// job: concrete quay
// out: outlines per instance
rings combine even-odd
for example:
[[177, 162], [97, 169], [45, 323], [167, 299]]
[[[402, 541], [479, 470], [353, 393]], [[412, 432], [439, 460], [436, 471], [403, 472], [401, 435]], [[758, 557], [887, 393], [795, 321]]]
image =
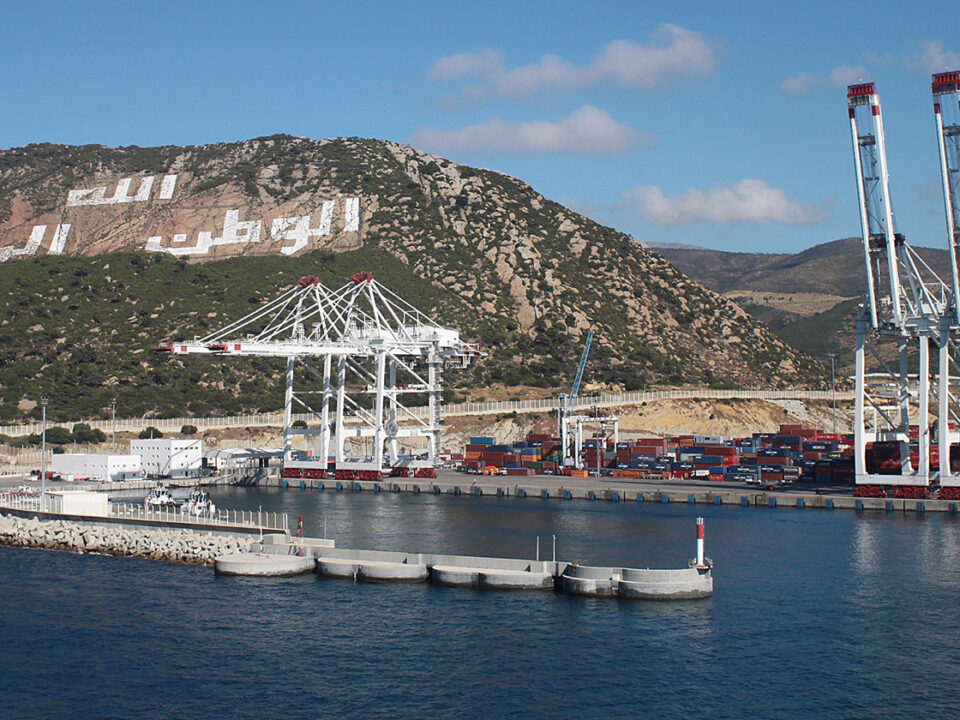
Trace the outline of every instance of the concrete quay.
[[942, 512], [956, 514], [960, 508], [960, 501], [928, 499], [860, 498], [838, 492], [835, 488], [804, 490], [787, 489], [776, 491], [760, 491], [756, 486], [736, 483], [682, 480], [625, 480], [603, 477], [580, 478], [565, 476], [533, 476], [525, 477], [468, 475], [447, 471], [439, 471], [437, 479], [385, 478], [380, 481], [337, 481], [333, 480], [266, 478], [259, 481], [258, 486], [316, 491], [361, 492], [430, 493], [439, 495], [512, 497], [520, 499], [609, 501], [616, 502], [647, 502], [667, 504], [732, 505], [747, 507], [898, 512], [905, 513]]

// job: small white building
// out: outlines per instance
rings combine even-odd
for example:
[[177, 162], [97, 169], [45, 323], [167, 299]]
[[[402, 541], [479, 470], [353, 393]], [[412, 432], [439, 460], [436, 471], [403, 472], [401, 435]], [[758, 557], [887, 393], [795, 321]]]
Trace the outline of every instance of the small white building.
[[108, 498], [107, 493], [71, 490], [63, 491], [47, 491], [45, 507], [48, 511], [70, 515], [87, 516], [99, 516], [104, 517], [108, 515]]
[[143, 470], [148, 476], [176, 478], [185, 477], [195, 477], [200, 475], [203, 457], [202, 439], [184, 439], [162, 438], [160, 439], [134, 439], [130, 441], [130, 452], [141, 457]]
[[80, 453], [66, 453], [62, 454], [54, 454], [48, 467], [49, 471], [62, 476], [66, 479], [73, 480], [86, 479], [100, 481], [119, 481], [138, 478], [142, 477], [141, 458], [137, 455], [88, 454]]

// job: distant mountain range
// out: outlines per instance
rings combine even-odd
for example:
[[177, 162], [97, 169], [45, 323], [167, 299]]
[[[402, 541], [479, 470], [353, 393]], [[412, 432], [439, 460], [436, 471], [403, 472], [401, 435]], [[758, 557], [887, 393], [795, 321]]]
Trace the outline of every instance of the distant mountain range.
[[[859, 238], [846, 238], [814, 246], [796, 254], [733, 253], [693, 247], [651, 247], [652, 251], [659, 253], [680, 270], [709, 288], [737, 301], [745, 309], [794, 347], [815, 356], [838, 353], [845, 367], [851, 364], [854, 345], [853, 328], [866, 287], [862, 244]], [[920, 256], [945, 282], [949, 282], [950, 272], [949, 255], [945, 249], [915, 248]]]

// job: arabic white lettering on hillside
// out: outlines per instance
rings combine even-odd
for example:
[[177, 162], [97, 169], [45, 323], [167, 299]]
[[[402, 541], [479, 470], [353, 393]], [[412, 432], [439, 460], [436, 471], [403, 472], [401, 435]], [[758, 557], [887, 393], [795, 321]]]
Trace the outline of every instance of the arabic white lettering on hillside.
[[292, 255], [306, 247], [311, 237], [321, 237], [329, 234], [334, 201], [325, 201], [322, 206], [320, 224], [315, 230], [310, 228], [311, 215], [297, 216], [282, 218], [275, 218], [272, 223], [271, 234], [273, 240], [282, 242], [293, 241], [293, 245], [283, 245], [280, 249], [281, 254]]
[[[21, 248], [9, 247], [0, 247], [0, 262], [5, 262], [14, 257], [36, 255], [42, 243], [47, 227], [44, 223], [44, 225], [37, 225], [32, 228], [30, 236], [25, 246]], [[55, 227], [48, 254], [55, 255], [62, 254], [71, 228], [71, 224], [59, 224]]]
[[[228, 210], [224, 222], [224, 234], [220, 237], [212, 237], [212, 231], [199, 231], [195, 245], [188, 245], [189, 237], [185, 234], [174, 234], [168, 245], [163, 245], [163, 236], [152, 236], [147, 239], [145, 250], [153, 252], [163, 252], [176, 256], [207, 255], [212, 247], [244, 243], [260, 243], [261, 221], [239, 221], [239, 210]], [[270, 226], [270, 236], [272, 241], [281, 243], [280, 252], [285, 255], [293, 255], [308, 246], [312, 238], [330, 235], [335, 205], [335, 200], [323, 201], [320, 210], [320, 217], [317, 227], [311, 227], [312, 214], [274, 218]], [[359, 228], [359, 198], [346, 198], [344, 202], [344, 232], [357, 232]]]
[[345, 207], [345, 219], [344, 232], [357, 232], [359, 229], [359, 198], [348, 198]]
[[171, 247], [162, 247], [162, 236], [151, 236], [147, 241], [146, 250], [157, 252], [166, 252], [177, 256], [200, 255], [207, 254], [211, 247], [252, 243], [259, 243], [262, 227], [262, 221], [239, 221], [239, 210], [233, 209], [226, 212], [223, 224], [223, 235], [214, 238], [212, 231], [199, 231], [195, 246], [184, 246], [188, 239], [187, 234], [177, 234], [173, 235]]
[[[130, 195], [130, 188], [133, 182], [133, 178], [124, 178], [118, 181], [116, 189], [111, 197], [106, 197], [108, 186], [102, 186], [90, 189], [76, 189], [68, 191], [67, 207], [91, 206], [112, 205], [148, 201], [154, 184], [155, 176], [147, 176], [142, 179], [135, 195]], [[157, 199], [163, 200], [172, 198], [176, 182], [177, 175], [165, 175], [161, 182], [161, 189]]]

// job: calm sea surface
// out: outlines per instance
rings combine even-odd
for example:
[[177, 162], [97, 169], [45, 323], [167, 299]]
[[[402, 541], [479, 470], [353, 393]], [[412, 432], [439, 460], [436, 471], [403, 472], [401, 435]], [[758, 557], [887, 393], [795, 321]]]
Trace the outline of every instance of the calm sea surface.
[[707, 553], [715, 562], [715, 595], [709, 600], [660, 603], [575, 598], [546, 593], [490, 593], [417, 585], [367, 585], [308, 576], [274, 580], [215, 577], [211, 569], [139, 560], [0, 547], [0, 718], [436, 718], [633, 718], [638, 717], [897, 718], [960, 717], [957, 672], [960, 661], [960, 523], [953, 517], [701, 506], [317, 492], [224, 489], [213, 494], [220, 506], [303, 514], [307, 535], [322, 535], [323, 521], [340, 546], [534, 557], [538, 533], [545, 557], [556, 534], [560, 559], [596, 564], [661, 567], [681, 566], [694, 554], [695, 516], [706, 517]]

